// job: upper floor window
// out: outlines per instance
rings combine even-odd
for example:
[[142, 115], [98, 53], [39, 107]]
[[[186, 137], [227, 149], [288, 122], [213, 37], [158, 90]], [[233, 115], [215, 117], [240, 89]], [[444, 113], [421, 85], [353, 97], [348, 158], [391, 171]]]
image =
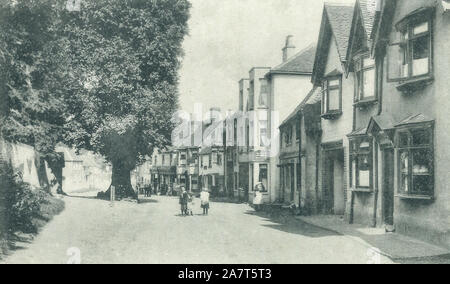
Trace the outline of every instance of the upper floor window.
[[260, 87], [259, 106], [262, 107], [268, 107], [269, 88], [269, 86], [267, 80], [263, 79], [261, 79], [260, 82]]
[[391, 81], [406, 81], [417, 78], [429, 76], [432, 74], [433, 55], [432, 24], [432, 9], [427, 11], [413, 14], [400, 22], [397, 26], [398, 33], [396, 34], [397, 40], [390, 44], [388, 54], [389, 58], [388, 73], [388, 79]]
[[268, 139], [268, 124], [267, 120], [261, 120], [260, 122], [259, 120], [260, 134], [260, 146], [262, 147], [269, 146], [267, 145]]
[[354, 61], [355, 73], [355, 83], [356, 93], [355, 102], [367, 101], [368, 100], [373, 100], [376, 98], [375, 85], [376, 80], [375, 65], [375, 61], [369, 57], [365, 56]]
[[322, 106], [322, 114], [324, 118], [331, 118], [336, 115], [342, 114], [342, 76], [337, 77], [330, 77], [325, 79], [322, 87], [323, 91]]
[[292, 128], [293, 127], [289, 126], [285, 128], [284, 136], [285, 140], [285, 146], [290, 146], [292, 143], [293, 133]]
[[250, 80], [249, 90], [248, 105], [248, 109], [250, 110], [254, 110], [254, 106], [255, 96], [254, 97], [255, 87], [254, 80], [252, 80], [251, 82]]
[[432, 196], [434, 191], [434, 179], [433, 166], [434, 160], [433, 137], [433, 132], [431, 127], [425, 127], [423, 128], [415, 128], [399, 130], [397, 134], [397, 138], [399, 173], [399, 193], [406, 195], [413, 195]]

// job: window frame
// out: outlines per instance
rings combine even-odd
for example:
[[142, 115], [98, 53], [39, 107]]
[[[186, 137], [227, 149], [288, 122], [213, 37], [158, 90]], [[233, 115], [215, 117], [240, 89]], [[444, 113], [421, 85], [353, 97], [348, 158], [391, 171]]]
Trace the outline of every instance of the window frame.
[[[322, 83], [322, 117], [326, 119], [332, 119], [342, 114], [342, 80], [343, 82], [342, 74], [339, 75], [326, 77], [325, 77]], [[334, 110], [330, 110], [329, 107], [329, 99], [330, 91], [332, 90], [339, 90], [339, 109]], [[330, 89], [330, 82], [333, 81], [338, 81], [340, 85], [336, 86], [332, 86]]]
[[[392, 55], [388, 51], [388, 63], [387, 82], [406, 82], [420, 79], [433, 77], [434, 71], [434, 34], [433, 30], [434, 24], [434, 9], [430, 9], [428, 10], [408, 16], [397, 24], [397, 30], [395, 31], [400, 39], [398, 42], [390, 43], [389, 47], [397, 46], [401, 48], [408, 65], [408, 72], [407, 76], [398, 76], [398, 78], [392, 78], [391, 75], [392, 62], [390, 56]], [[428, 43], [428, 70], [427, 74], [413, 75], [413, 50], [411, 47], [415, 40], [429, 36]], [[428, 23], [428, 31], [414, 35], [414, 28], [424, 23]], [[407, 34], [408, 38], [404, 38], [404, 34]]]
[[[428, 124], [426, 125], [418, 125], [399, 128], [396, 133], [395, 139], [397, 156], [397, 167], [396, 171], [397, 175], [397, 193], [401, 196], [410, 197], [412, 198], [417, 197], [434, 198], [436, 182], [435, 179], [435, 150], [434, 146], [435, 136], [433, 124]], [[414, 153], [421, 150], [429, 151], [431, 154], [431, 159], [428, 163], [429, 171], [428, 173], [414, 173]], [[430, 180], [432, 183], [429, 192], [421, 190], [415, 190], [414, 181], [414, 176], [429, 176]], [[413, 131], [428, 131], [429, 144], [413, 145]], [[402, 185], [402, 178], [404, 173], [402, 173], [402, 152], [406, 152], [408, 156], [408, 164], [407, 175], [409, 190], [405, 191]], [[400, 137], [403, 133], [407, 135], [407, 145], [401, 145], [401, 141]]]
[[[371, 58], [369, 53], [364, 53], [354, 58], [354, 70], [355, 84], [354, 82], [355, 90], [354, 103], [359, 103], [363, 102], [376, 101], [378, 97], [377, 90], [377, 78], [378, 80], [377, 71], [377, 67], [376, 60]], [[373, 69], [374, 74], [373, 81], [374, 85], [373, 94], [372, 96], [365, 96], [364, 83], [365, 74]], [[365, 59], [373, 59], [373, 64], [366, 66], [364, 64]]]
[[[367, 191], [371, 192], [374, 187], [373, 179], [374, 169], [374, 161], [373, 157], [374, 149], [373, 142], [374, 144], [373, 138], [369, 136], [363, 136], [359, 137], [350, 139], [350, 149], [349, 153], [350, 159], [350, 187], [354, 190], [359, 191], [357, 190]], [[369, 171], [369, 186], [360, 185], [360, 178], [359, 171], [360, 173], [359, 164], [359, 158], [364, 156], [368, 156], [370, 166]], [[361, 143], [369, 143], [368, 149], [361, 149]], [[355, 168], [353, 166], [355, 162]]]

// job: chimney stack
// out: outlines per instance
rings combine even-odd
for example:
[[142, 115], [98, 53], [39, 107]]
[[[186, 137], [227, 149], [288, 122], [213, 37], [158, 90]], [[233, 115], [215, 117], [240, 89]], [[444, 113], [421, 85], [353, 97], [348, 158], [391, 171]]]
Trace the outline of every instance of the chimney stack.
[[285, 46], [282, 50], [283, 52], [283, 63], [287, 61], [289, 59], [295, 54], [295, 50], [296, 48], [294, 44], [293, 38], [295, 38], [291, 35], [288, 35], [286, 39]]

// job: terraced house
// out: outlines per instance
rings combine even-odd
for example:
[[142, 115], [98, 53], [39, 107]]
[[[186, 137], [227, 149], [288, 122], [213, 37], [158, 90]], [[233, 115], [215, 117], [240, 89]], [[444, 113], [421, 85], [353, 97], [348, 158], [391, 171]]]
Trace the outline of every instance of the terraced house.
[[373, 146], [374, 158], [370, 163], [374, 182], [369, 190], [375, 199], [372, 203], [374, 215], [373, 219], [380, 225], [387, 224], [398, 232], [450, 247], [450, 199], [448, 183], [448, 169], [450, 136], [448, 130], [450, 126], [448, 96], [450, 85], [448, 72], [450, 65], [448, 45], [450, 41], [450, 14], [448, 1], [434, 0], [384, 0], [379, 3], [379, 11], [375, 18], [375, 24], [371, 34], [372, 42], [372, 54], [376, 63], [377, 82], [380, 90], [377, 94], [378, 113], [371, 117], [367, 125], [367, 134]]
[[354, 5], [334, 4], [324, 4], [322, 20], [314, 66], [312, 81], [315, 87], [321, 88], [322, 93], [321, 106], [321, 125], [322, 133], [320, 143], [319, 172], [318, 185], [317, 211], [327, 214], [345, 215], [348, 189], [348, 162], [349, 144], [346, 135], [351, 132], [352, 128], [353, 109], [354, 79], [352, 75], [346, 73], [347, 52], [351, 26], [354, 10]]

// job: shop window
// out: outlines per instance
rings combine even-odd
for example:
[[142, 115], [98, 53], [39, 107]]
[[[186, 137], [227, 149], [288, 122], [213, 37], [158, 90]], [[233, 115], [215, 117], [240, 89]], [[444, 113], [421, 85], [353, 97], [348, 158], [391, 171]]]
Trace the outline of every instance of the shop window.
[[375, 61], [368, 56], [364, 56], [356, 60], [354, 64], [355, 70], [355, 83], [356, 93], [355, 102], [358, 102], [371, 100], [375, 100], [376, 96], [376, 90], [375, 86], [376, 84], [375, 65]]
[[434, 174], [433, 170], [434, 156], [434, 152], [432, 138], [433, 132], [431, 127], [426, 128], [412, 129], [398, 131], [397, 139], [399, 166], [399, 193], [406, 195], [413, 195], [432, 196], [434, 192]]
[[401, 22], [398, 26], [397, 40], [389, 45], [388, 57], [389, 61], [388, 70], [388, 79], [391, 81], [406, 81], [422, 77], [431, 76], [432, 72], [433, 55], [432, 24], [432, 14], [430, 10], [412, 15]]
[[351, 150], [350, 155], [351, 167], [350, 171], [351, 175], [351, 187], [355, 189], [372, 189], [373, 187], [372, 175], [373, 171], [372, 154], [372, 139], [366, 137], [362, 138], [358, 138], [351, 141]]
[[342, 76], [336, 77], [328, 78], [324, 81], [322, 86], [323, 90], [322, 109], [322, 116], [327, 119], [331, 119], [338, 115], [342, 114]]

